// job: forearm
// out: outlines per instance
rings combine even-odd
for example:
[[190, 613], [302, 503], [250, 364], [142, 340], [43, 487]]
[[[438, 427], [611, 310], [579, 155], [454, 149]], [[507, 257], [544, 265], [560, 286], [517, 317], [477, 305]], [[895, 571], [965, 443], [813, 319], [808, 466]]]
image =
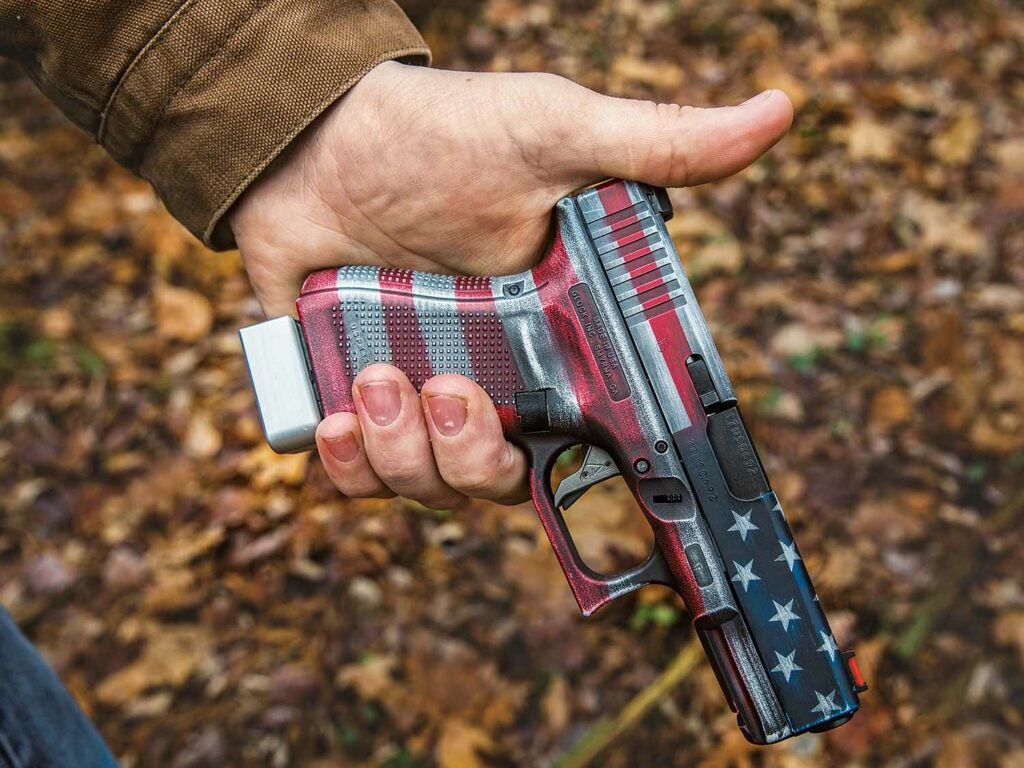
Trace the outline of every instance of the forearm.
[[170, 0], [82, 2], [0, 0], [0, 53], [16, 60], [67, 116], [90, 133], [121, 163], [150, 181], [171, 212], [195, 234], [213, 247], [230, 247], [234, 238], [220, 220], [233, 202], [290, 141], [374, 65], [389, 58], [426, 62], [429, 54], [421, 38], [392, 0], [248, 0], [238, 3]]

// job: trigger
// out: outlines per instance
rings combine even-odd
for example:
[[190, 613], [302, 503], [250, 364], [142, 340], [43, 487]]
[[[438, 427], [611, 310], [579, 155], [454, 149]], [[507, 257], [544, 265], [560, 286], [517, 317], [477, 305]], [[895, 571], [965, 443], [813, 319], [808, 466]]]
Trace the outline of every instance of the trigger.
[[605, 480], [620, 475], [619, 471], [613, 459], [602, 449], [592, 445], [587, 447], [582, 464], [576, 472], [562, 480], [555, 491], [554, 500], [556, 508], [567, 509], [580, 498], [591, 487]]

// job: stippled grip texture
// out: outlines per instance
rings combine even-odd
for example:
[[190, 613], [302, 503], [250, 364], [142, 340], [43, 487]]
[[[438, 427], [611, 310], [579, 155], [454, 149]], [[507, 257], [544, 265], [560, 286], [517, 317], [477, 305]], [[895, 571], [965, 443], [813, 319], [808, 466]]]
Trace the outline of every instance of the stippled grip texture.
[[402, 270], [357, 266], [317, 272], [307, 279], [297, 305], [310, 347], [318, 351], [311, 361], [325, 413], [354, 410], [350, 389], [357, 374], [372, 363], [390, 363], [404, 372], [417, 390], [435, 374], [459, 374], [472, 378], [490, 395], [505, 422], [514, 418], [513, 396], [523, 385], [505, 331], [500, 305], [508, 298], [491, 278], [446, 276]]

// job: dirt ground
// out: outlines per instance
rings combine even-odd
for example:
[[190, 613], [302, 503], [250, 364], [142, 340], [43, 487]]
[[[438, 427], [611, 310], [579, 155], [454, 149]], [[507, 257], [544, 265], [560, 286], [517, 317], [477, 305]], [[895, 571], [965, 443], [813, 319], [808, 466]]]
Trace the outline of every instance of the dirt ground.
[[[580, 617], [531, 507], [473, 506], [443, 514], [404, 501], [350, 502], [336, 496], [313, 456], [277, 457], [263, 443], [235, 331], [260, 317], [236, 254], [209, 254], [167, 215], [146, 184], [130, 176], [42, 99], [13, 66], [2, 65], [0, 80], [0, 599], [64, 679], [126, 766], [381, 766], [386, 768], [581, 765], [573, 746], [591, 740], [694, 641], [677, 597], [660, 588], [624, 598], [587, 621]], [[704, 661], [675, 681], [590, 764], [597, 766], [914, 766], [1018, 768], [1024, 764], [1024, 540], [1024, 10], [1013, 2], [723, 1], [467, 0], [457, 4], [408, 3], [443, 68], [553, 71], [608, 93], [701, 105], [739, 102], [767, 86], [786, 89], [798, 109], [792, 132], [766, 158], [733, 179], [671, 194], [678, 212], [671, 228], [841, 645], [855, 646], [871, 688], [852, 724], [763, 750], [745, 745]], [[599, 490], [574, 507], [571, 523], [585, 555], [601, 569], [642, 559], [650, 538], [620, 490]]]

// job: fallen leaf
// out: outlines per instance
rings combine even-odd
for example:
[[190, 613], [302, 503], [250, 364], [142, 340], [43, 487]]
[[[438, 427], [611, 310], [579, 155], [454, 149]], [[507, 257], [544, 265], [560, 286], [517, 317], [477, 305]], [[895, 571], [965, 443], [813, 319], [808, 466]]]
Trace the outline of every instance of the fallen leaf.
[[447, 721], [444, 725], [435, 750], [435, 756], [440, 768], [485, 768], [487, 764], [482, 759], [480, 751], [492, 748], [493, 743], [487, 733], [460, 720], [453, 719]]
[[208, 459], [213, 457], [221, 450], [222, 444], [221, 434], [213, 424], [208, 414], [200, 412], [193, 415], [188, 424], [183, 445], [187, 454], [193, 458], [202, 459]]
[[979, 765], [976, 748], [971, 735], [963, 731], [954, 731], [943, 734], [941, 738], [941, 744], [936, 754], [935, 768], [972, 768]]
[[850, 158], [855, 161], [868, 160], [884, 162], [894, 160], [901, 146], [901, 135], [893, 125], [876, 121], [873, 117], [857, 117], [851, 124], [839, 130], [839, 136], [845, 144]]
[[340, 669], [335, 679], [336, 685], [342, 688], [347, 687], [353, 687], [362, 699], [373, 700], [382, 696], [386, 690], [395, 684], [392, 674], [396, 664], [394, 656], [379, 656], [375, 655], [359, 663], [348, 665]]
[[153, 629], [139, 659], [104, 679], [96, 690], [97, 699], [105, 705], [119, 707], [137, 698], [148, 689], [165, 686], [177, 687], [185, 683], [198, 669], [201, 662], [209, 653], [207, 636], [198, 627], [180, 627], [164, 626]]
[[149, 568], [145, 559], [126, 547], [117, 547], [110, 552], [104, 565], [103, 574], [104, 584], [114, 590], [128, 589], [138, 586], [144, 582], [149, 574]]
[[932, 62], [936, 53], [933, 42], [927, 32], [919, 26], [904, 22], [896, 35], [889, 36], [879, 50], [879, 60], [885, 69], [895, 72], [902, 73], [920, 70]]
[[221, 768], [229, 763], [229, 753], [228, 742], [221, 729], [216, 724], [204, 725], [200, 730], [189, 737], [183, 749], [176, 755], [170, 768]]
[[280, 483], [288, 485], [298, 485], [304, 481], [310, 459], [310, 453], [302, 453], [283, 455], [276, 454], [266, 443], [262, 443], [245, 455], [241, 463], [240, 469], [251, 477], [253, 485], [258, 489], [266, 489]]
[[48, 554], [42, 554], [31, 559], [25, 567], [24, 572], [25, 583], [28, 589], [37, 595], [50, 597], [58, 595], [64, 592], [74, 585], [78, 579], [76, 571], [54, 555]]
[[570, 711], [569, 690], [565, 678], [561, 676], [555, 676], [551, 681], [541, 703], [541, 708], [550, 731], [555, 734], [563, 732], [568, 725], [570, 717]]
[[292, 536], [294, 528], [290, 526], [282, 526], [262, 536], [234, 547], [229, 557], [229, 562], [234, 566], [245, 566], [275, 555], [286, 547]]
[[872, 424], [887, 429], [908, 422], [913, 414], [913, 407], [908, 393], [905, 388], [897, 386], [886, 386], [877, 391], [872, 399], [870, 409], [870, 417]]
[[203, 592], [196, 588], [196, 579], [193, 571], [185, 569], [175, 569], [158, 573], [154, 583], [146, 589], [143, 599], [143, 603], [147, 611], [158, 614], [165, 613], [174, 613], [195, 607], [203, 599]]
[[792, 323], [781, 328], [776, 334], [771, 343], [772, 350], [778, 355], [787, 358], [804, 357], [835, 349], [843, 342], [843, 335], [838, 329], [830, 328], [814, 327], [803, 323]]
[[653, 61], [627, 56], [617, 56], [613, 62], [611, 76], [621, 82], [619, 89], [626, 83], [634, 82], [643, 84], [665, 92], [675, 92], [683, 85], [684, 77], [682, 69], [676, 65], [666, 62]]
[[214, 316], [212, 305], [206, 297], [194, 291], [161, 283], [156, 286], [153, 292], [155, 317], [157, 332], [162, 338], [191, 342], [196, 342], [208, 336], [212, 328]]
[[976, 112], [972, 106], [964, 106], [957, 113], [951, 124], [942, 132], [933, 138], [930, 144], [931, 153], [947, 165], [958, 165], [967, 163], [972, 159], [981, 137], [982, 127]]
[[314, 671], [298, 665], [288, 665], [278, 670], [271, 676], [268, 693], [269, 700], [273, 702], [297, 707], [308, 703], [317, 697], [321, 687], [320, 678]]
[[904, 217], [918, 225], [920, 232], [920, 240], [915, 244], [927, 251], [944, 250], [967, 256], [982, 256], [985, 252], [985, 243], [982, 235], [971, 221], [970, 216], [961, 208], [938, 202], [915, 193], [908, 193], [905, 197], [900, 211]]
[[994, 637], [1001, 644], [1016, 647], [1020, 660], [1020, 664], [1024, 667], [1024, 611], [1017, 610], [1001, 614], [996, 618], [993, 628]]

